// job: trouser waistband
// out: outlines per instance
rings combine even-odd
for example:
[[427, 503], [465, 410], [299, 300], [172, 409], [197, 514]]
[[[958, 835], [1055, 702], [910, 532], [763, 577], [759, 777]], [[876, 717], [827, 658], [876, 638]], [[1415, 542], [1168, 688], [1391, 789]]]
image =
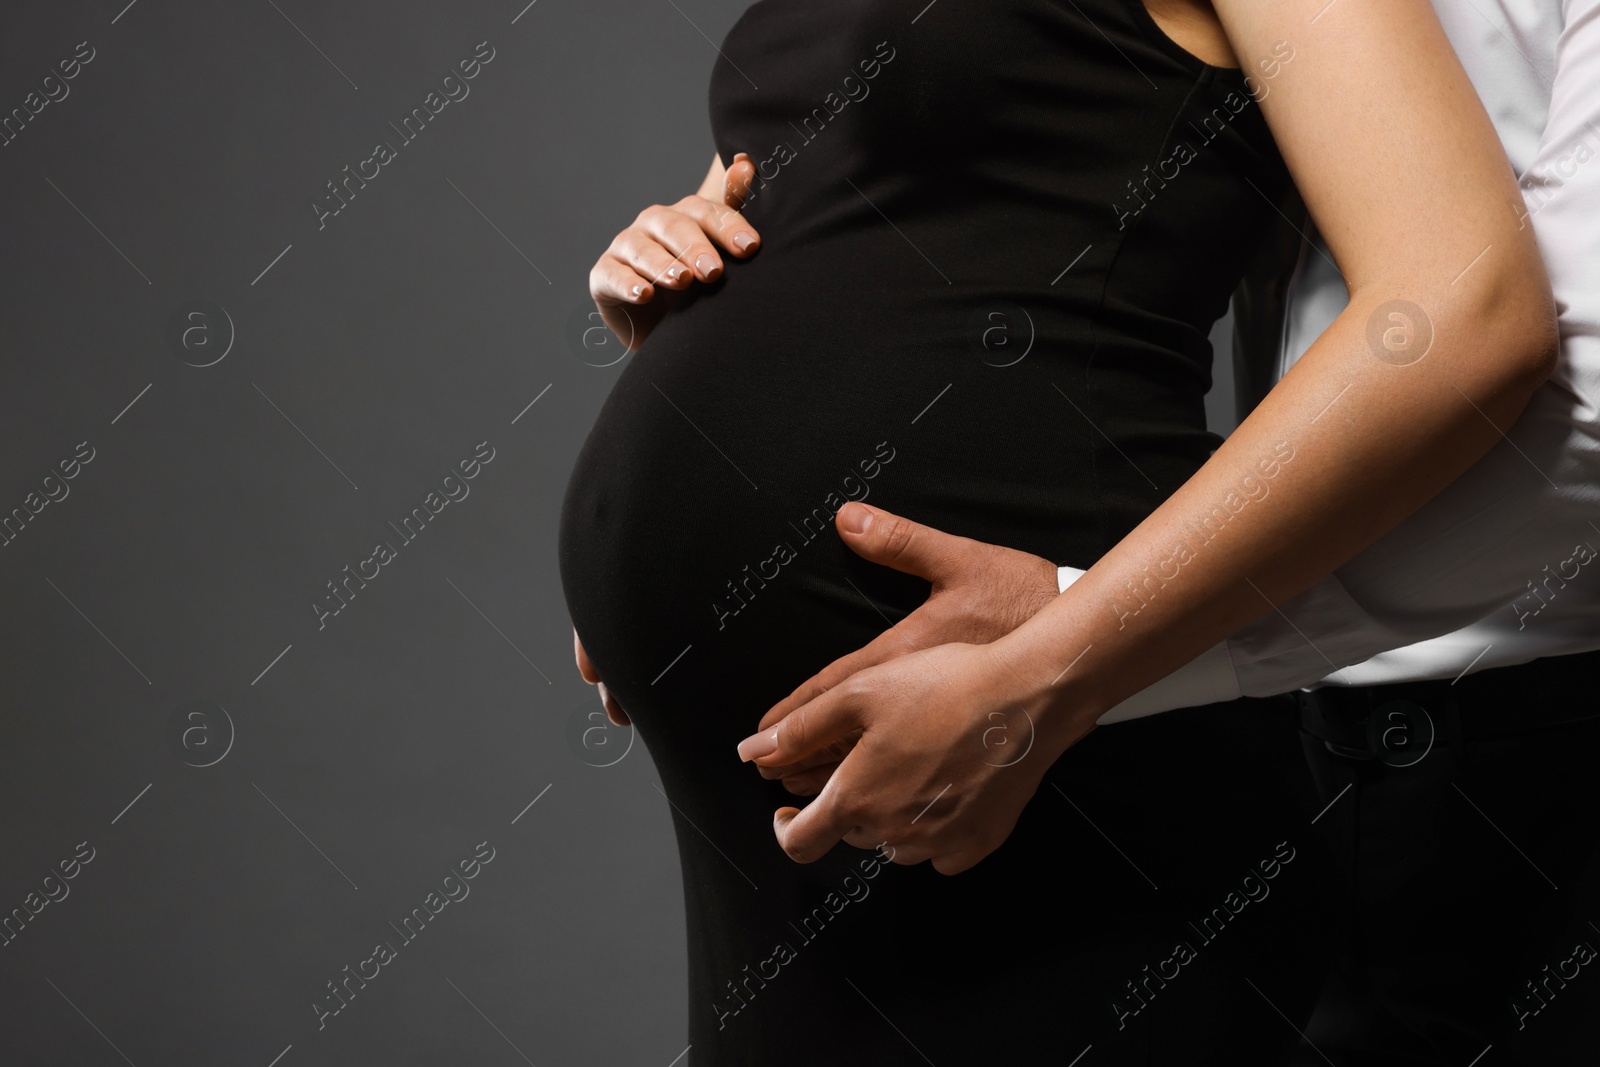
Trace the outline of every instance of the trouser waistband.
[[1457, 747], [1467, 742], [1524, 733], [1600, 716], [1600, 650], [1566, 656], [1549, 657], [1514, 666], [1489, 669], [1451, 681], [1440, 680], [1354, 687], [1330, 686], [1296, 692], [1303, 730], [1323, 740], [1332, 752], [1358, 759], [1378, 759], [1393, 766], [1407, 766], [1419, 760], [1435, 744]]

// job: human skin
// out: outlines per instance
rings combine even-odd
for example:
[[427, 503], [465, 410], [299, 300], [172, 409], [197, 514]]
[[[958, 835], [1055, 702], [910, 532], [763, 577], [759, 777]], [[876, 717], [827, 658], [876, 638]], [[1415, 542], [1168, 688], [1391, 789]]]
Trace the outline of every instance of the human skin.
[[[748, 155], [740, 152], [727, 168], [716, 154], [698, 191], [672, 205], [650, 205], [614, 238], [590, 271], [590, 293], [606, 327], [631, 350], [638, 350], [653, 328], [676, 304], [676, 295], [696, 282], [712, 282], [722, 275], [724, 252], [743, 259], [755, 254], [760, 245], [759, 234], [740, 213], [756, 170]], [[574, 628], [575, 661], [583, 680], [596, 686], [608, 718], [614, 725], [629, 726], [631, 721], [602, 681]]]
[[[1352, 558], [1475, 463], [1509, 427], [1553, 366], [1557, 342], [1550, 290], [1534, 239], [1512, 208], [1522, 200], [1498, 137], [1425, 0], [1215, 0], [1215, 15], [1237, 56], [1269, 56], [1275, 41], [1294, 40], [1299, 58], [1260, 104], [1285, 161], [1350, 290], [1349, 306], [1197, 474], [1068, 589], [1014, 631], [991, 643], [950, 642], [856, 672], [813, 699], [777, 705], [739, 752], [764, 768], [791, 765], [851, 736], [856, 740], [806, 809], [780, 808], [773, 823], [778, 842], [797, 862], [814, 861], [840, 840], [865, 848], [891, 842], [898, 862], [931, 861], [943, 874], [964, 871], [1002, 844], [1051, 762], [1092, 729], [1101, 714]], [[1415, 305], [1433, 329], [1430, 354], [1410, 364], [1387, 360], [1367, 337], [1395, 299]], [[1174, 548], [1285, 443], [1292, 449], [1265, 498], [1251, 500], [1228, 520], [1226, 534], [1181, 557]], [[1030, 719], [1037, 737], [1026, 759], [1000, 766], [980, 739], [992, 715]], [[1393, 63], [1393, 42], [1406, 42], [1406, 63]]]
[[676, 304], [676, 295], [696, 282], [712, 282], [722, 275], [724, 253], [745, 259], [759, 251], [761, 237], [740, 212], [755, 174], [754, 163], [741, 151], [727, 168], [715, 154], [700, 189], [671, 205], [653, 204], [642, 210], [630, 225], [618, 233], [590, 271], [590, 293], [606, 327], [631, 350], [638, 350], [653, 328]]
[[[861, 649], [836, 660], [800, 685], [762, 718], [761, 729], [771, 729], [787, 715], [865, 668], [952, 641], [983, 645], [1009, 634], [1058, 596], [1057, 565], [1040, 556], [948, 533], [855, 500], [841, 507], [834, 520], [839, 537], [853, 552], [870, 562], [920, 577], [930, 583], [930, 595], [924, 603]], [[787, 765], [758, 766], [763, 778], [780, 779], [787, 790], [800, 796], [816, 795], [860, 736], [854, 731]], [[1001, 754], [1003, 744], [1027, 744], [1020, 731], [1016, 738], [997, 738], [990, 746], [992, 760], [1009, 763], [1012, 753]]]

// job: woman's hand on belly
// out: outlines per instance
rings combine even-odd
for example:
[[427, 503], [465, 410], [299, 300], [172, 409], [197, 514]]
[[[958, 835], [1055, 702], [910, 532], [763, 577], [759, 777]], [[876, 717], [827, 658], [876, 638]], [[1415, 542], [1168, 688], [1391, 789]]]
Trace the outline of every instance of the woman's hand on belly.
[[588, 656], [575, 629], [574, 636], [575, 659], [581, 675], [585, 681], [596, 686], [604, 708], [610, 721], [616, 726], [631, 726], [631, 721], [607, 688]]
[[716, 158], [701, 190], [670, 205], [652, 205], [641, 212], [632, 224], [619, 233], [590, 271], [590, 292], [604, 323], [629, 350], [637, 350], [654, 327], [671, 309], [677, 299], [669, 294], [685, 289], [695, 281], [712, 282], [724, 273], [718, 247], [741, 259], [754, 253], [760, 236], [739, 212], [754, 175], [754, 164], [741, 152], [719, 182], [712, 180], [723, 168]]
[[[865, 560], [920, 577], [932, 583], [931, 595], [923, 605], [861, 649], [839, 659], [805, 681], [761, 719], [757, 732], [768, 732], [794, 711], [860, 671], [903, 655], [954, 642], [986, 644], [1011, 632], [1059, 595], [1057, 565], [1041, 557], [947, 533], [856, 501], [843, 506], [834, 519], [842, 541]], [[781, 779], [788, 790], [798, 795], [815, 795], [857, 740], [853, 734], [837, 739], [816, 752], [785, 766], [758, 765], [763, 777]], [[989, 735], [995, 751], [989, 758], [997, 763], [1005, 760], [998, 752], [1007, 743], [1021, 742], [996, 731]]]
[[[776, 727], [740, 743], [740, 757], [778, 765], [792, 763], [857, 730], [860, 737], [806, 808], [782, 807], [775, 813], [774, 832], [783, 850], [796, 862], [814, 862], [841, 840], [860, 848], [882, 848], [894, 863], [912, 864], [930, 860], [937, 871], [954, 875], [977, 864], [1005, 841], [1057, 755], [1092, 730], [1099, 711], [1083, 716], [1044, 715], [1048, 687], [1029, 686], [992, 645], [951, 643], [868, 668], [789, 714]], [[1059, 710], [1060, 693], [1048, 699]]]

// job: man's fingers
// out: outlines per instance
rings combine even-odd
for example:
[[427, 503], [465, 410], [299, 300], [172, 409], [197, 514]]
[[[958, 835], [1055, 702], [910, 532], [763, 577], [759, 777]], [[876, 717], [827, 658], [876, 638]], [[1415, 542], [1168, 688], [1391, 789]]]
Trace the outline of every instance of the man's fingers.
[[825, 749], [829, 744], [863, 728], [858, 712], [860, 704], [854, 683], [848, 681], [794, 710], [775, 726], [747, 737], [738, 744], [740, 760], [756, 762], [758, 766], [774, 767], [793, 763], [801, 758]]
[[797, 708], [833, 689], [856, 673], [894, 658], [906, 652], [917, 650], [916, 637], [919, 608], [897, 626], [881, 634], [863, 647], [836, 660], [807, 680], [765, 714], [758, 725], [758, 730], [767, 730], [775, 726]]
[[857, 554], [870, 561], [935, 582], [946, 575], [964, 556], [969, 556], [978, 543], [921, 524], [878, 508], [853, 501], [845, 504], [836, 515], [836, 525], [842, 539]]

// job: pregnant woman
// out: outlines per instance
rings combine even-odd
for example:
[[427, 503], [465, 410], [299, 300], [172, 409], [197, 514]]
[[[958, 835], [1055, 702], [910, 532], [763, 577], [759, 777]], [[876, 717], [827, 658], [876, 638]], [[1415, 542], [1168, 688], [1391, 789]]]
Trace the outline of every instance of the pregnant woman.
[[[1321, 980], [1327, 933], [1305, 919], [1331, 877], [1311, 831], [1293, 718], [1274, 703], [1194, 709], [1162, 723], [1122, 722], [1077, 741], [1101, 713], [1339, 565], [1438, 491], [1489, 447], [1550, 369], [1554, 319], [1538, 251], [1508, 206], [1518, 191], [1493, 130], [1423, 0], [998, 0], [760, 0], [727, 33], [709, 94], [717, 157], [699, 197], [639, 216], [595, 267], [591, 287], [603, 315], [646, 341], [618, 379], [572, 471], [560, 529], [562, 581], [584, 661], [646, 740], [673, 810], [688, 914], [691, 1064], [712, 1064], [1284, 1064]], [[1040, 575], [1056, 628], [1035, 628], [1016, 665], [1070, 690], [1074, 714], [996, 715], [966, 748], [962, 785], [926, 790], [893, 826], [850, 827], [836, 781], [825, 820], [848, 845], [778, 846], [771, 815], [794, 798], [733, 754], [767, 710], [822, 666], [869, 641], [927, 598], [927, 584], [862, 561], [830, 529], [845, 501], [867, 499], [922, 523], [1092, 571], [1057, 599], [1053, 569]], [[1292, 175], [1347, 278], [1351, 307], [1225, 444], [1204, 428], [1212, 328], [1266, 231]], [[985, 819], [989, 848], [951, 856], [916, 836]], [[1429, 325], [1432, 354], [1419, 361], [1390, 335], [1396, 300]], [[755, 170], [740, 213], [719, 212], [724, 165], [746, 152]], [[936, 681], [949, 656], [948, 647], [901, 661]], [[903, 804], [892, 783], [856, 782], [889, 809]], [[951, 722], [948, 699], [923, 724]]]

